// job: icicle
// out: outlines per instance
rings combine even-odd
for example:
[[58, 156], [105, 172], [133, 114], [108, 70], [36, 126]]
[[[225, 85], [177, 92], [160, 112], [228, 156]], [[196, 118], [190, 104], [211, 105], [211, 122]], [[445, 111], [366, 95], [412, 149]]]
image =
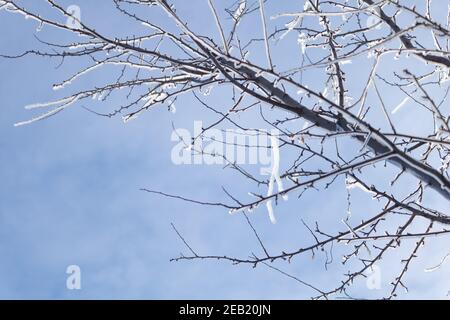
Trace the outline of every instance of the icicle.
[[[267, 197], [271, 197], [273, 195], [274, 183], [277, 182], [278, 193], [282, 194], [282, 199], [286, 201], [288, 200], [288, 195], [283, 192], [284, 188], [283, 187], [282, 181], [279, 174], [280, 158], [280, 153], [278, 139], [275, 135], [271, 135], [272, 159], [272, 165], [271, 176], [269, 180], [268, 190]], [[272, 202], [272, 198], [266, 202], [266, 206], [268, 210], [269, 217], [272, 223], [275, 224], [276, 220], [273, 209]]]
[[268, 201], [266, 204], [268, 211], [270, 220], [272, 224], [276, 224], [277, 222], [276, 218], [275, 217], [271, 201]]
[[405, 105], [409, 100], [411, 98], [407, 97], [403, 100], [402, 101], [395, 109], [394, 107], [394, 111], [393, 109], [392, 114], [394, 114], [398, 112], [401, 108], [405, 106]]

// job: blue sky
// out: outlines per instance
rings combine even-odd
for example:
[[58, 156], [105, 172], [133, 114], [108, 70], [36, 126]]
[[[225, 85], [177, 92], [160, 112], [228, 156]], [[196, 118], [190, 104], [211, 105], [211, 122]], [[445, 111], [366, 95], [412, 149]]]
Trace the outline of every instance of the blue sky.
[[[23, 106], [60, 97], [51, 88], [54, 83], [62, 80], [78, 67], [77, 62], [67, 63], [57, 70], [58, 62], [43, 58], [30, 57], [19, 60], [0, 60], [0, 90], [2, 114], [0, 121], [0, 261], [0, 298], [78, 299], [82, 298], [145, 299], [219, 298], [228, 299], [292, 299], [309, 297], [315, 292], [265, 267], [238, 266], [214, 261], [168, 262], [186, 249], [171, 228], [173, 222], [194, 248], [203, 254], [230, 254], [245, 256], [260, 249], [241, 215], [229, 215], [225, 209], [198, 206], [147, 194], [138, 189], [145, 187], [207, 200], [225, 200], [221, 185], [232, 188], [234, 194], [246, 195], [251, 185], [231, 170], [224, 170], [219, 166], [176, 166], [171, 161], [171, 150], [175, 143], [170, 140], [173, 125], [193, 131], [193, 120], [212, 121], [216, 116], [207, 113], [190, 98], [177, 102], [177, 114], [169, 113], [165, 107], [154, 109], [125, 125], [119, 117], [111, 119], [95, 116], [76, 105], [48, 120], [17, 128], [12, 124], [30, 118], [31, 114]], [[264, 237], [269, 249], [277, 252], [314, 241], [300, 223], [300, 218], [313, 222], [317, 216], [332, 215], [339, 219], [323, 219], [323, 227], [330, 228], [345, 215], [345, 188], [333, 188], [322, 193], [309, 192], [301, 201], [280, 204], [276, 209], [279, 223], [272, 226], [263, 207], [250, 217]], [[409, 297], [444, 298], [450, 286], [447, 280], [448, 266], [432, 274], [423, 274], [423, 268], [437, 263], [446, 252], [443, 240], [430, 240], [432, 249], [414, 266], [408, 281], [411, 291]], [[4, 30], [0, 38], [0, 53], [13, 54], [39, 45], [34, 37], [36, 24], [17, 15], [0, 12], [0, 30]], [[133, 33], [137, 25], [117, 16], [108, 1], [61, 1], [65, 6], [75, 3], [81, 7], [83, 20], [106, 32]], [[325, 257], [305, 255], [288, 264], [277, 264], [283, 269], [319, 287], [330, 288], [342, 278], [343, 267], [337, 262], [336, 267], [326, 273], [324, 269]], [[189, 6], [178, 0], [178, 7], [183, 17], [199, 30], [215, 30], [213, 19], [200, 19], [201, 12], [207, 8], [205, 1], [195, 0]], [[66, 267], [73, 264], [80, 265], [82, 272], [82, 290], [66, 290]], [[376, 210], [377, 206], [356, 193], [354, 201], [356, 209]], [[363, 280], [355, 285], [355, 294], [361, 297], [371, 297], [379, 293], [368, 290]], [[383, 274], [382, 287], [389, 288], [390, 265], [396, 256], [387, 256]], [[275, 49], [283, 53], [286, 59], [296, 59], [300, 51], [285, 51], [283, 42]], [[89, 77], [74, 86], [91, 85], [107, 76]], [[214, 103], [228, 105], [222, 92], [217, 92]], [[449, 206], [436, 196], [436, 205], [445, 208]], [[49, 9], [40, 8], [42, 14], [54, 15]], [[167, 20], [160, 11], [153, 19]], [[45, 28], [38, 36], [48, 40]], [[74, 38], [58, 35], [59, 39], [70, 41]], [[286, 9], [296, 5], [282, 1]], [[265, 61], [257, 51], [255, 60]], [[405, 116], [405, 127], [410, 127], [410, 120]], [[335, 259], [339, 260], [340, 249], [335, 250]], [[401, 187], [411, 182], [406, 179]], [[391, 97], [398, 102], [401, 98]]]

